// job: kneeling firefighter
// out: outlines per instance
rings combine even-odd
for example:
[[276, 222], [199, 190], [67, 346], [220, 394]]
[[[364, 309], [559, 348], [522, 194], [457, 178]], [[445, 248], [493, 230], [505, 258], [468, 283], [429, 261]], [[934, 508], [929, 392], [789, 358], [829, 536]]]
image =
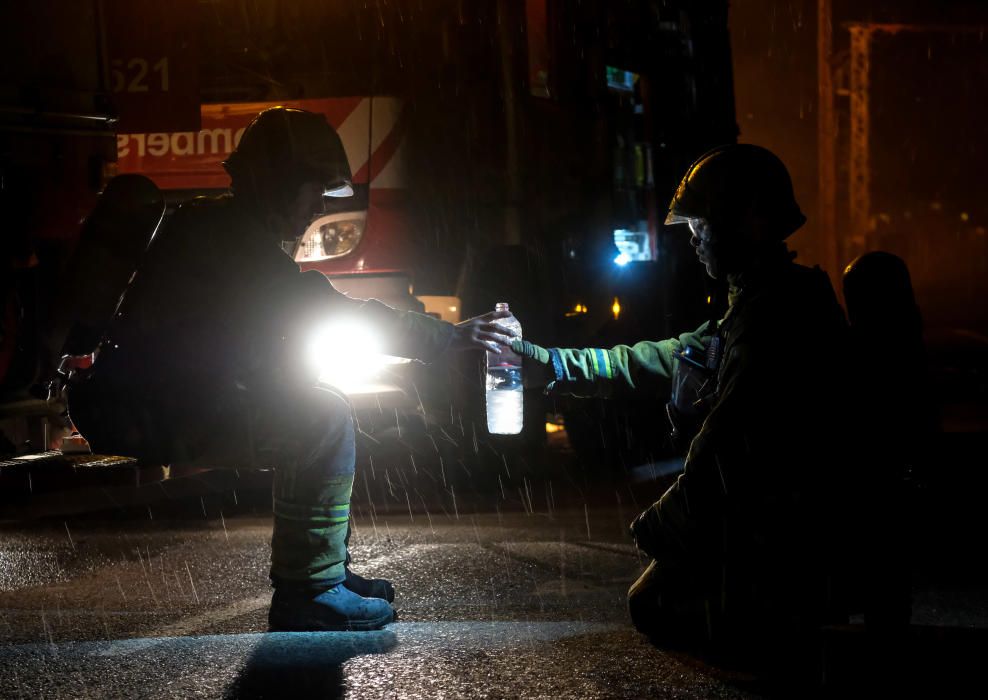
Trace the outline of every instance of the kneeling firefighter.
[[[841, 518], [834, 461], [843, 444], [838, 405], [843, 378], [840, 364], [847, 330], [844, 316], [825, 272], [795, 264], [784, 240], [804, 223], [785, 165], [769, 151], [753, 145], [727, 145], [706, 153], [690, 167], [672, 200], [666, 224], [688, 223], [697, 256], [711, 278], [729, 282], [729, 307], [723, 319], [672, 339], [604, 349], [544, 349], [523, 340], [512, 343], [515, 351], [545, 365], [551, 390], [609, 395], [636, 391], [665, 400], [675, 393], [673, 407], [701, 412], [699, 430], [689, 447], [684, 472], [663, 496], [634, 521], [630, 530], [639, 548], [653, 560], [629, 591], [629, 609], [636, 628], [663, 643], [715, 649], [743, 648], [754, 642], [755, 630], [771, 631], [814, 624], [828, 613], [827, 584]], [[675, 375], [684, 362], [696, 368], [707, 381], [679, 381]]]
[[319, 385], [305, 364], [305, 342], [314, 325], [348, 317], [372, 326], [383, 339], [382, 352], [429, 362], [450, 349], [496, 349], [508, 340], [491, 323], [497, 313], [452, 325], [421, 314], [398, 311], [378, 301], [351, 299], [338, 292], [320, 272], [302, 272], [281, 245], [296, 240], [314, 217], [324, 212], [324, 197], [351, 195], [350, 169], [340, 140], [323, 116], [296, 109], [276, 108], [264, 111], [247, 127], [236, 150], [224, 164], [233, 181], [228, 196], [189, 201], [166, 220], [148, 247], [99, 348], [94, 367], [68, 388], [70, 415], [97, 452], [134, 455], [149, 461], [235, 468], [271, 467], [275, 468], [271, 579], [275, 588], [269, 619], [272, 630], [377, 629], [393, 620], [393, 586], [385, 580], [362, 578], [349, 570], [346, 544], [355, 461], [355, 440], [351, 408], [344, 393]]

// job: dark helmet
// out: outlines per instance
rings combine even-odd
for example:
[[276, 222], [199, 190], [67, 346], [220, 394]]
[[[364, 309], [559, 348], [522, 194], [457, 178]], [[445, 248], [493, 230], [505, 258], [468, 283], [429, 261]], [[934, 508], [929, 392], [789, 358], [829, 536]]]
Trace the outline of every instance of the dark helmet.
[[767, 149], [751, 144], [728, 144], [708, 151], [693, 163], [682, 180], [670, 204], [665, 224], [684, 223], [691, 218], [704, 218], [714, 227], [728, 227], [748, 216], [753, 215], [767, 222], [781, 240], [787, 237], [804, 224], [806, 220], [795, 199], [790, 175], [781, 160]]
[[921, 321], [907, 265], [899, 256], [883, 251], [872, 251], [859, 256], [845, 268], [843, 276], [843, 291], [851, 327], [875, 329], [894, 329], [897, 334], [920, 333]]
[[350, 196], [352, 192], [352, 178], [349, 165], [340, 137], [328, 123], [323, 115], [293, 108], [275, 107], [261, 112], [246, 128], [236, 149], [223, 164], [232, 179], [234, 191], [245, 190], [253, 194], [287, 191], [305, 182], [322, 181], [328, 196]]

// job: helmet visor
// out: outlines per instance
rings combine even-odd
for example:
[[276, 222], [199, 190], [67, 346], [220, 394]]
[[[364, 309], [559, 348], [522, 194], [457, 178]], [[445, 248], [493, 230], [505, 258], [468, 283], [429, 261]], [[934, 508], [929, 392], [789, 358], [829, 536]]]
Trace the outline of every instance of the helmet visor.
[[346, 198], [354, 195], [354, 189], [348, 181], [344, 181], [326, 186], [323, 192], [323, 197], [334, 198]]
[[670, 210], [664, 222], [665, 225], [684, 224], [688, 224], [691, 219], [696, 218], [676, 213]]

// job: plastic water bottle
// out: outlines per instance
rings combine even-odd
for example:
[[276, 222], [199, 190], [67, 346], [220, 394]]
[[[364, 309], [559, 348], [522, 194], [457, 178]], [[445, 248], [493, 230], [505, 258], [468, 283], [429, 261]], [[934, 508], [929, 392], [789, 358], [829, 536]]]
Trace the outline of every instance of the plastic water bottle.
[[[519, 434], [523, 426], [523, 403], [522, 358], [508, 348], [502, 348], [501, 353], [486, 352], [486, 407], [488, 431], [493, 434]], [[515, 317], [504, 317], [493, 322], [505, 329], [507, 334], [521, 337], [522, 333], [521, 325]], [[508, 303], [497, 303], [495, 311], [509, 311]]]

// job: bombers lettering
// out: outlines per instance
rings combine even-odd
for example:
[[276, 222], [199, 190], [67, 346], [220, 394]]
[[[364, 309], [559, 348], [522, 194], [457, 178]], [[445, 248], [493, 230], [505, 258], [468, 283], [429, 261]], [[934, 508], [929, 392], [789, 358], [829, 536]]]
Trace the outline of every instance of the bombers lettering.
[[237, 146], [244, 132], [245, 126], [237, 129], [223, 128], [203, 129], [196, 133], [192, 132], [118, 134], [117, 139], [118, 158], [126, 158], [132, 155], [141, 158], [148, 156], [156, 157], [210, 155], [227, 155]]

